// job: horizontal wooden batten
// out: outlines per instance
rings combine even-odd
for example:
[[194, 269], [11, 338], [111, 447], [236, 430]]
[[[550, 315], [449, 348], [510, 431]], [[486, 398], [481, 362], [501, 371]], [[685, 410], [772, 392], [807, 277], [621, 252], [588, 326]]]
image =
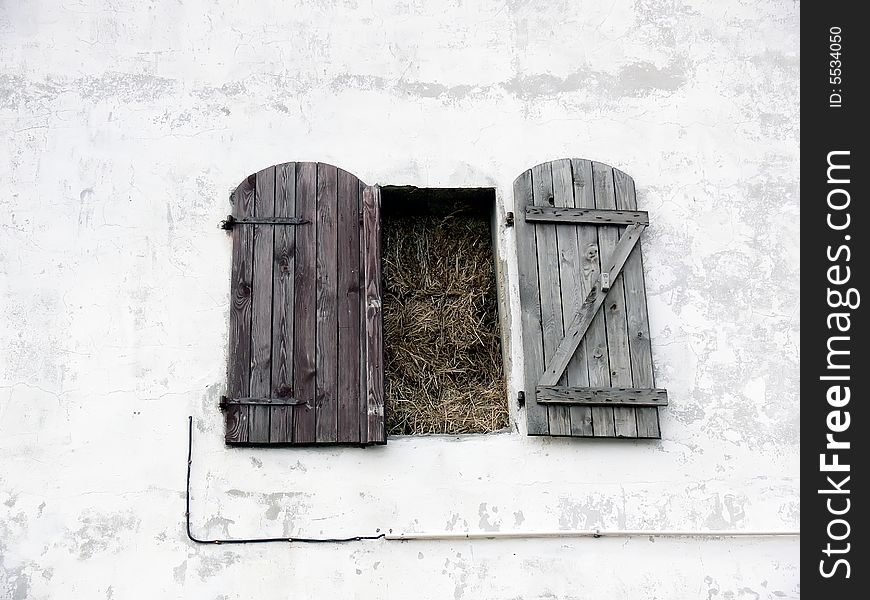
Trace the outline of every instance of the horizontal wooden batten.
[[529, 222], [547, 222], [561, 224], [571, 223], [582, 224], [631, 225], [636, 224], [649, 225], [648, 213], [644, 211], [636, 211], [593, 209], [562, 207], [553, 207], [530, 205], [526, 207], [525, 219]]
[[536, 392], [537, 402], [543, 404], [581, 405], [590, 406], [629, 406], [633, 407], [648, 406], [666, 406], [668, 402], [667, 391], [663, 389], [617, 388], [591, 388], [548, 386], [538, 386]]

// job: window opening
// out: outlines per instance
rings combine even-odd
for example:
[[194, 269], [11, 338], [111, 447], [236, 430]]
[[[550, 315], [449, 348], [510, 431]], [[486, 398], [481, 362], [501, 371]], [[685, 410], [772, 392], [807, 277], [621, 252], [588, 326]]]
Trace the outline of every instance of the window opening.
[[492, 432], [508, 427], [509, 417], [501, 347], [493, 231], [495, 190], [491, 188], [426, 188], [382, 186], [382, 212], [383, 305], [387, 434], [451, 434]]

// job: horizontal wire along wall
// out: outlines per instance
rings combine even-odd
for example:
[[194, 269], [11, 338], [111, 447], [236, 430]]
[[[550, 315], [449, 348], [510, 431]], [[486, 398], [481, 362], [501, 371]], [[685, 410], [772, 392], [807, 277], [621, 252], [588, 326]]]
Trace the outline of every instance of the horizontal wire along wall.
[[740, 537], [798, 537], [801, 533], [796, 530], [598, 530], [515, 531], [493, 532], [411, 532], [395, 533], [390, 529], [384, 534], [379, 527], [375, 534], [325, 538], [288, 537], [237, 538], [231, 539], [204, 539], [196, 537], [192, 532], [190, 506], [190, 485], [192, 465], [193, 433], [193, 416], [188, 416], [188, 444], [185, 523], [188, 538], [195, 543], [217, 545], [232, 544], [279, 543], [342, 543], [383, 539], [387, 541], [431, 541], [472, 540], [523, 539], [597, 538], [612, 537], [696, 537], [717, 538]]

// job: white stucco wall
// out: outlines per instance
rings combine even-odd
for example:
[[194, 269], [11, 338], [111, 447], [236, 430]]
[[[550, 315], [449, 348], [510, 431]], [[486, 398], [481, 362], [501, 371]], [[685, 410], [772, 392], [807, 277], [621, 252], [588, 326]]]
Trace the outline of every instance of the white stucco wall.
[[[188, 414], [196, 418], [192, 518], [201, 536], [340, 535], [375, 531], [581, 529], [796, 529], [798, 525], [798, 4], [791, 1], [614, 0], [607, 2], [500, 0], [321, 2], [4, 0], [0, 6], [0, 448], [0, 598], [241, 598], [793, 598], [799, 595], [797, 539], [583, 539], [510, 541], [372, 542], [343, 545], [195, 546], [183, 530]], [[509, 210], [513, 178], [535, 163], [568, 156], [596, 159], [626, 170], [637, 182], [640, 207], [652, 215], [644, 246], [657, 383], [669, 390], [671, 405], [662, 411], [662, 442], [529, 439], [514, 405], [514, 432], [483, 436], [399, 438], [369, 449], [232, 449], [224, 447], [218, 399], [225, 386], [230, 241], [216, 225], [228, 211], [227, 192], [249, 173], [286, 160], [320, 160], [342, 166], [369, 183], [494, 187]], [[521, 383], [514, 242], [509, 233], [499, 240], [511, 289], [510, 387], [513, 398]]]

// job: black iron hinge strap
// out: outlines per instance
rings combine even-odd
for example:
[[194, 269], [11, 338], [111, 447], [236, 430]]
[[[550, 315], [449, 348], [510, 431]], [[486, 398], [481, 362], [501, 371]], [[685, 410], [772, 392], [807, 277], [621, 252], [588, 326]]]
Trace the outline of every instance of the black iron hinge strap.
[[303, 400], [291, 397], [281, 398], [229, 398], [225, 396], [221, 396], [220, 403], [221, 408], [225, 408], [228, 406], [249, 405], [260, 406], [295, 406], [305, 405], [310, 404]]
[[301, 225], [310, 223], [310, 220], [293, 217], [275, 217], [258, 219], [253, 218], [238, 219], [229, 214], [226, 219], [221, 221], [219, 227], [228, 231], [237, 225]]

